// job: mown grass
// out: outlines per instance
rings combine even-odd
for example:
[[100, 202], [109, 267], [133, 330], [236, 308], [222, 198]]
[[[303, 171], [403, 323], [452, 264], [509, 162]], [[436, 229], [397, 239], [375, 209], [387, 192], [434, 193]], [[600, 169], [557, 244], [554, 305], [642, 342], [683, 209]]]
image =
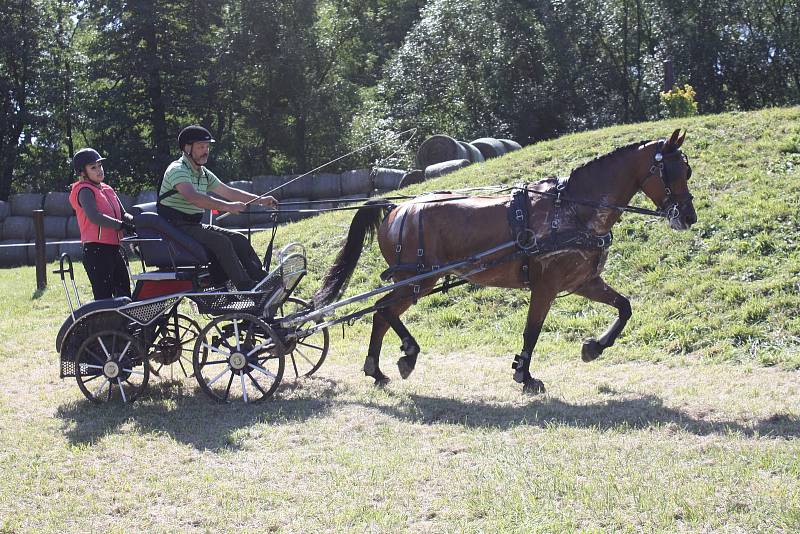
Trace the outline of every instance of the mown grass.
[[[367, 320], [332, 333], [332, 353], [316, 378], [286, 383], [272, 401], [252, 406], [211, 404], [190, 381], [152, 381], [150, 393], [134, 406], [90, 406], [72, 381], [59, 381], [53, 340], [66, 312], [60, 283], [51, 276], [49, 289], [36, 293], [32, 267], [0, 271], [0, 471], [0, 531], [217, 531], [221, 530], [447, 532], [677, 531], [788, 532], [800, 530], [800, 435], [798, 235], [800, 107], [625, 126], [563, 137], [413, 188], [410, 192], [522, 181], [566, 172], [588, 159], [631, 141], [668, 135], [676, 126], [689, 129], [685, 148], [694, 168], [692, 188], [700, 221], [690, 232], [673, 232], [658, 222], [630, 215], [617, 226], [606, 273], [606, 280], [632, 298], [634, 315], [619, 343], [591, 365], [579, 363], [580, 338], [599, 333], [615, 317], [611, 310], [571, 295], [557, 301], [537, 347], [533, 372], [549, 387], [546, 395], [526, 397], [511, 380], [510, 357], [519, 347], [528, 297], [524, 292], [467, 287], [423, 300], [404, 317], [424, 349], [414, 374], [405, 382], [396, 373], [397, 337], [388, 334], [383, 367], [395, 380], [378, 390], [360, 373], [369, 329]], [[307, 246], [311, 270], [299, 293], [308, 297], [339, 247], [353, 214], [347, 211], [315, 218], [281, 229], [280, 243], [296, 240]], [[347, 294], [375, 287], [384, 264], [372, 245]], [[80, 265], [77, 282], [84, 296], [90, 293]]]

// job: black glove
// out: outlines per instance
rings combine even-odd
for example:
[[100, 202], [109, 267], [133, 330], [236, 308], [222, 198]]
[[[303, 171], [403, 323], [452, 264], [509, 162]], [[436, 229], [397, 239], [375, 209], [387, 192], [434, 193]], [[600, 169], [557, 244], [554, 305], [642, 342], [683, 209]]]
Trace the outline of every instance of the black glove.
[[125, 232], [123, 233], [130, 235], [130, 234], [134, 234], [136, 233], [136, 229], [135, 225], [131, 222], [125, 219], [124, 218], [121, 222], [121, 229]]

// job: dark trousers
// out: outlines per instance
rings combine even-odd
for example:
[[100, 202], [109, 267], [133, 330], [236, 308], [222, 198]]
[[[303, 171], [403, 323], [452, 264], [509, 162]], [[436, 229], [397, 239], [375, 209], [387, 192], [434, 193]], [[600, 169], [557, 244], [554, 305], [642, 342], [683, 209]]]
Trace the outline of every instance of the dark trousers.
[[83, 263], [92, 287], [93, 295], [95, 300], [126, 296], [131, 298], [130, 281], [125, 261], [123, 257], [121, 247], [117, 245], [90, 242], [83, 244]]
[[246, 236], [237, 232], [212, 225], [181, 222], [174, 223], [183, 231], [206, 247], [212, 254], [227, 276], [238, 289], [249, 288], [266, 276], [261, 262]]

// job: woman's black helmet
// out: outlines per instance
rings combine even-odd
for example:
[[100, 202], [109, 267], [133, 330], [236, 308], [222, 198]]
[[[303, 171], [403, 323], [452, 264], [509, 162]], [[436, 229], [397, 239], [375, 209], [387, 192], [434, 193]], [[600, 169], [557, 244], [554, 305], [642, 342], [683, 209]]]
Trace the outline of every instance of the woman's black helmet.
[[79, 174], [84, 171], [86, 165], [105, 160], [107, 158], [102, 157], [97, 151], [91, 148], [84, 148], [75, 153], [73, 157], [72, 162], [75, 172]]
[[197, 125], [191, 125], [184, 128], [179, 134], [177, 139], [179, 148], [182, 152], [185, 145], [203, 141], [208, 142], [213, 142], [215, 141], [209, 131], [204, 127]]

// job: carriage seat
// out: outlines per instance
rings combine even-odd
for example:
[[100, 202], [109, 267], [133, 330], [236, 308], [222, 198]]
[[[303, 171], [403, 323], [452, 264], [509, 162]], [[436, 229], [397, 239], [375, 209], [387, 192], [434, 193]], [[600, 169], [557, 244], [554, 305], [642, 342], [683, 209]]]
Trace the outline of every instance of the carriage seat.
[[141, 257], [146, 266], [170, 270], [181, 267], [195, 267], [199, 265], [207, 265], [210, 260], [205, 248], [197, 241], [156, 213], [156, 202], [135, 205], [132, 210], [137, 236], [141, 239], [162, 239], [162, 242], [138, 242]]
[[74, 319], [72, 313], [68, 316], [60, 328], [56, 338], [56, 350], [60, 352], [64, 336], [73, 324], [88, 314], [100, 311], [113, 310], [131, 303], [131, 299], [127, 297], [115, 297], [117, 298], [103, 299], [89, 302], [84, 304], [74, 311]]

